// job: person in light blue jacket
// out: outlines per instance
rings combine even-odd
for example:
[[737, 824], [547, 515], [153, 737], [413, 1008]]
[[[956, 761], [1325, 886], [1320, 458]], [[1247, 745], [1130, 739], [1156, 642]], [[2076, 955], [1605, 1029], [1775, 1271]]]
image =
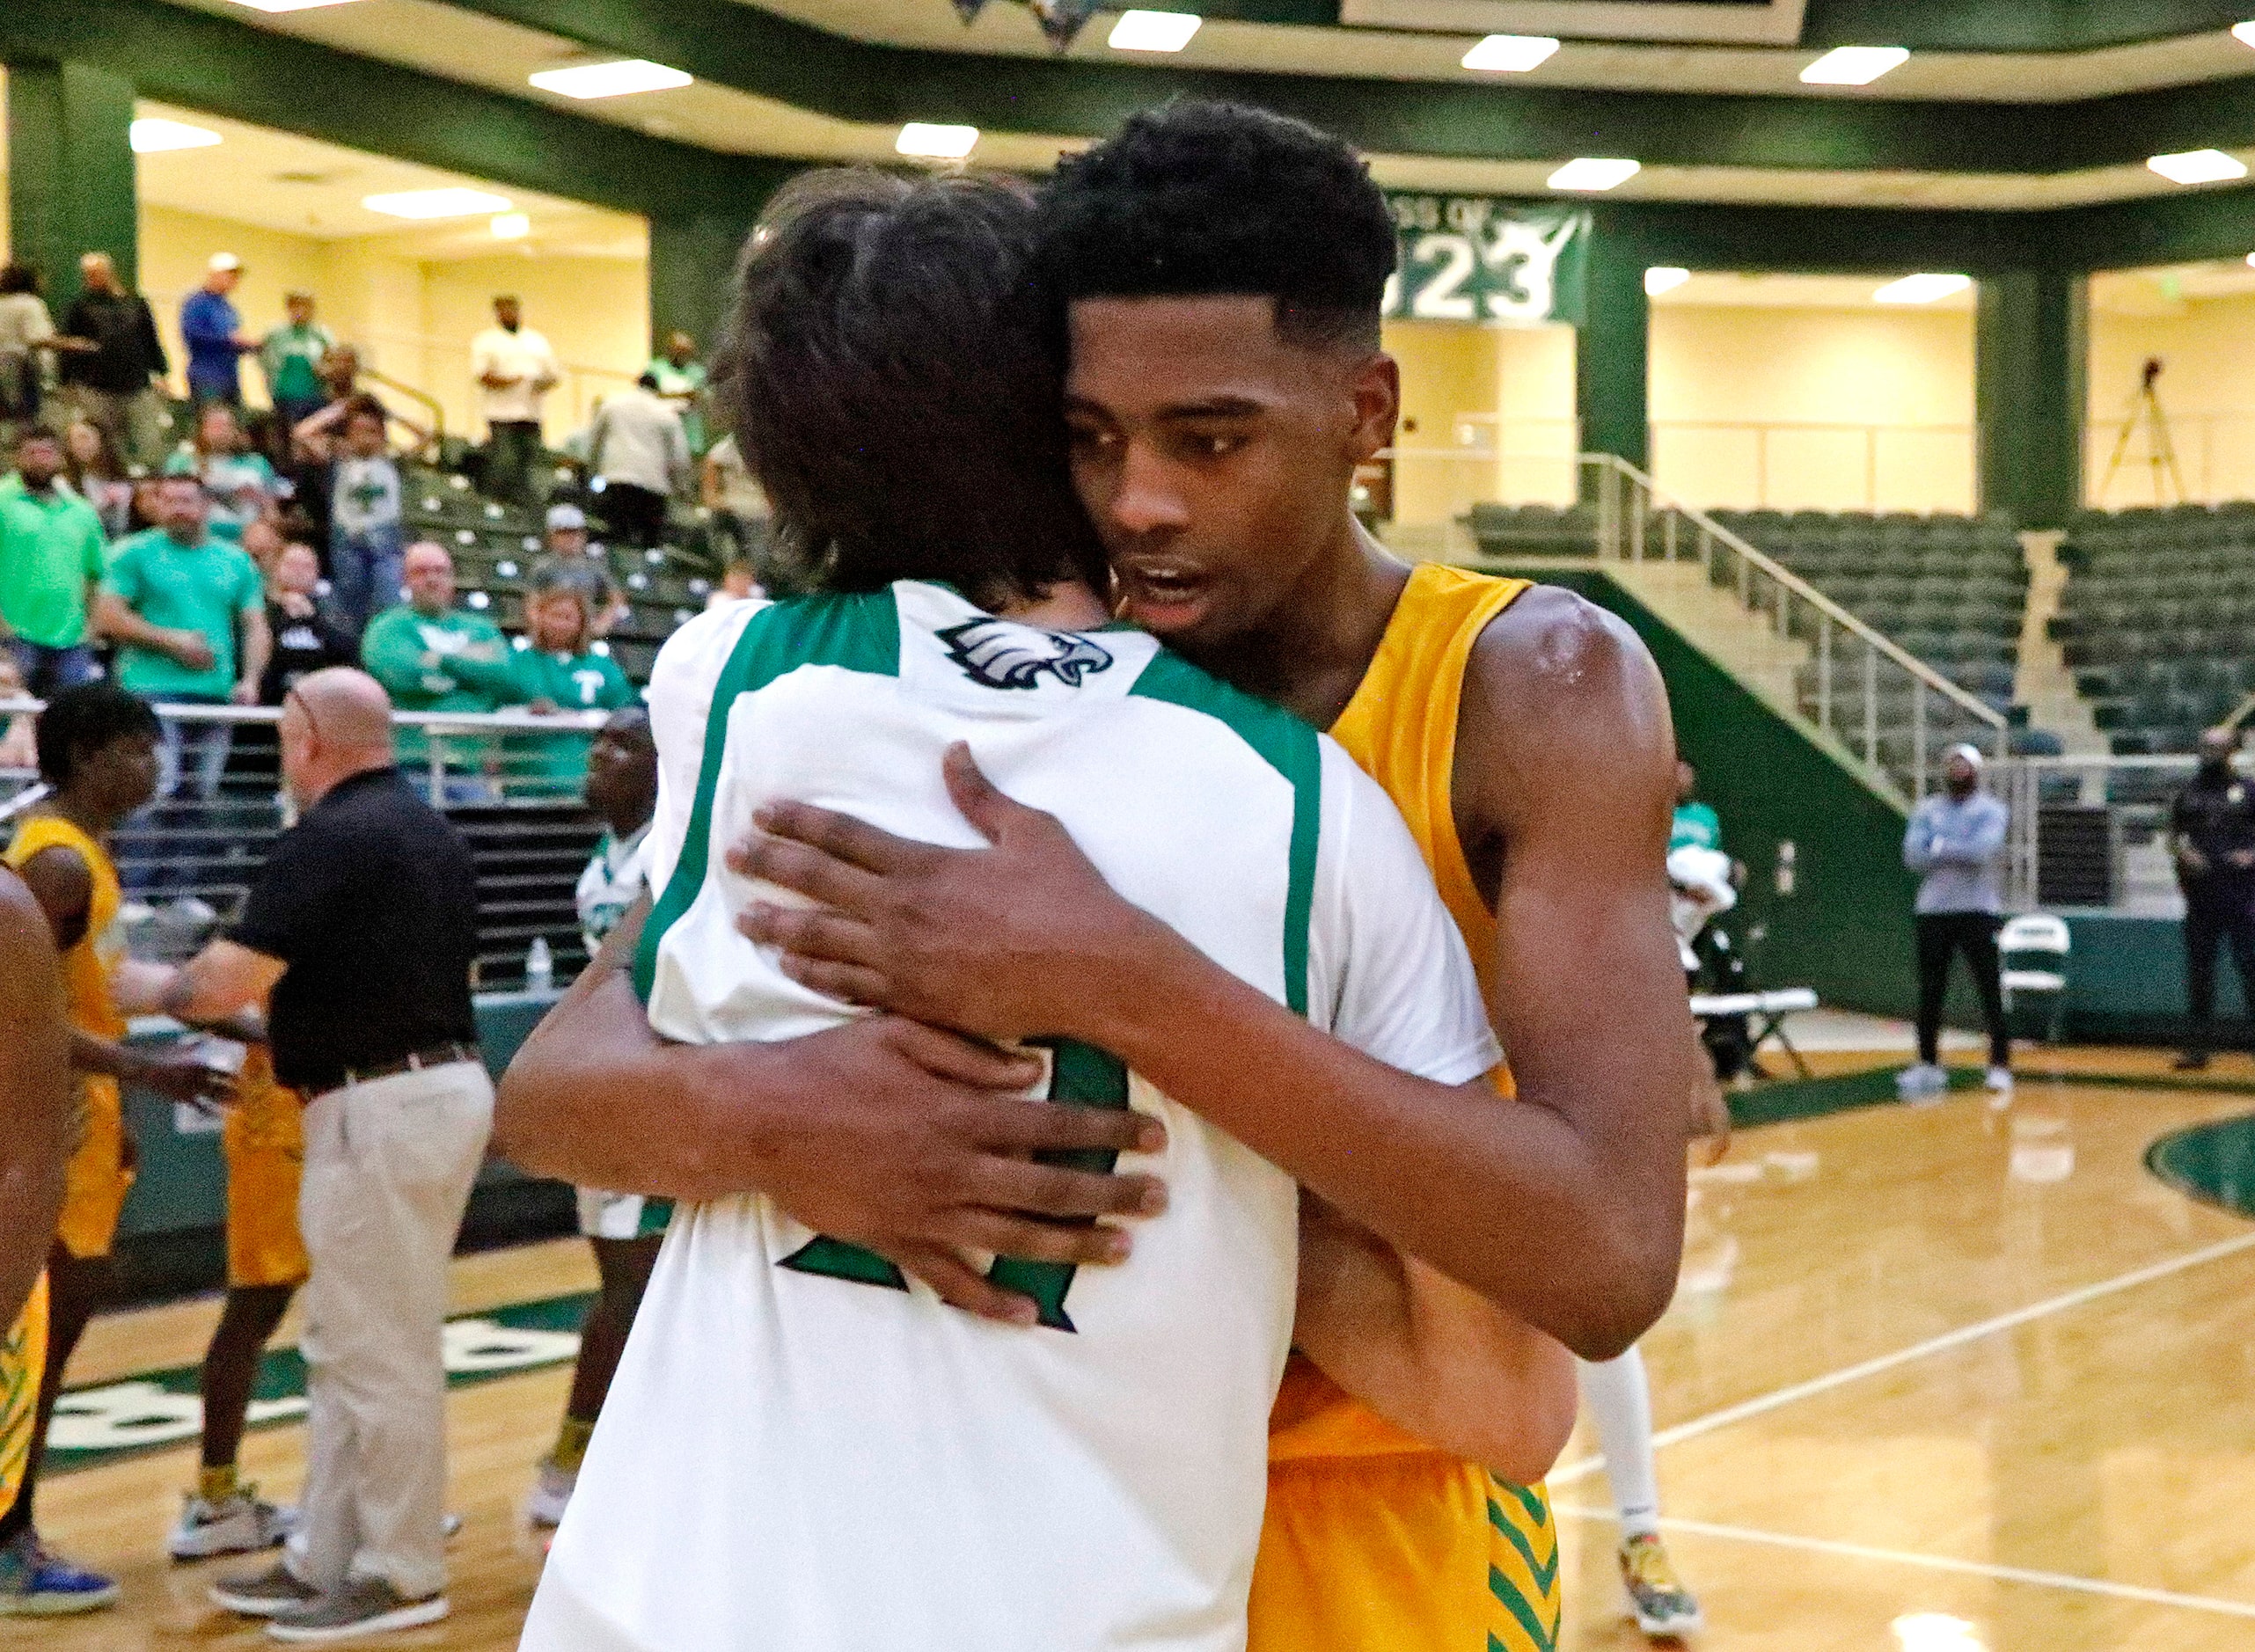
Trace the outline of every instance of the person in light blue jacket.
[[2003, 802], [1980, 787], [1983, 756], [1970, 744], [1952, 747], [1945, 757], [1945, 791], [1922, 799], [1913, 813], [1902, 845], [1905, 865], [1922, 879], [1915, 902], [1920, 995], [1917, 1027], [1919, 1062], [1899, 1076], [1898, 1088], [1906, 1100], [1939, 1096], [1948, 1085], [1937, 1056], [1942, 1015], [1953, 954], [1964, 953], [1980, 1002], [1990, 1048], [1988, 1087], [2001, 1095], [2010, 1093], [2012, 1084], [1996, 936], [2001, 924], [2009, 810]]

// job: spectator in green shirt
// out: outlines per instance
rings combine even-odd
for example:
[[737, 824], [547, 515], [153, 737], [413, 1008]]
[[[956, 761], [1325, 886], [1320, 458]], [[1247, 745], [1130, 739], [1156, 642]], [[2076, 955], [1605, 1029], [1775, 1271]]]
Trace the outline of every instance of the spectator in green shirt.
[[656, 379], [655, 392], [679, 413], [689, 452], [699, 457], [706, 450], [706, 433], [702, 417], [708, 379], [707, 367], [697, 359], [695, 340], [685, 332], [676, 331], [669, 334], [664, 351], [653, 358], [645, 372]]
[[285, 296], [286, 323], [269, 331], [261, 343], [260, 355], [270, 400], [286, 433], [324, 406], [328, 396], [320, 374], [323, 360], [336, 344], [333, 333], [314, 319], [315, 302], [310, 294], [296, 292]]
[[1677, 770], [1677, 802], [1673, 811], [1669, 852], [1688, 846], [1718, 852], [1722, 850], [1722, 832], [1718, 815], [1712, 808], [1695, 800], [1697, 773], [1691, 763], [1679, 760]]
[[63, 449], [55, 435], [36, 427], [26, 427], [16, 440], [16, 472], [0, 482], [0, 622], [4, 622], [8, 647], [27, 691], [41, 698], [101, 675], [86, 640], [89, 612], [106, 567], [106, 538], [99, 516], [89, 504], [57, 482], [63, 468]]
[[[545, 562], [534, 571], [526, 608], [527, 632], [516, 642], [516, 699], [536, 713], [616, 710], [636, 703], [636, 692], [607, 653], [596, 653], [591, 637], [594, 581], [575, 567]], [[585, 778], [592, 733], [574, 731], [518, 737], [512, 771], [544, 796], [576, 797]]]
[[193, 797], [207, 804], [216, 796], [231, 742], [231, 725], [221, 720], [182, 721], [165, 710], [179, 705], [255, 705], [271, 648], [262, 577], [239, 545], [213, 537], [207, 526], [208, 501], [202, 482], [194, 475], [168, 475], [157, 486], [157, 526], [120, 543], [96, 600], [95, 627], [120, 643], [117, 677], [123, 688], [158, 705], [162, 719], [158, 802], [170, 800], [179, 792], [184, 773], [193, 764]]
[[[516, 664], [502, 632], [484, 615], [456, 608], [455, 571], [450, 553], [440, 545], [423, 541], [406, 549], [403, 569], [408, 600], [379, 613], [369, 624], [362, 641], [362, 665], [387, 691], [399, 712], [490, 712], [519, 700]], [[443, 802], [489, 802], [496, 795], [487, 772], [493, 752], [490, 736], [457, 734], [439, 738], [437, 756], [448, 773]], [[400, 767], [421, 786], [428, 783], [432, 742], [416, 727], [401, 727], [395, 745]]]

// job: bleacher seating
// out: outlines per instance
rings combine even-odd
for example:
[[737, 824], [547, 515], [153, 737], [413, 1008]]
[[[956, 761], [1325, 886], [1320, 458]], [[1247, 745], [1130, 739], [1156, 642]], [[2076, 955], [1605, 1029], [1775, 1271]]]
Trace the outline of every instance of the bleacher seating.
[[1460, 522], [1471, 533], [1482, 555], [1501, 557], [1534, 555], [1592, 557], [1596, 553], [1596, 514], [1593, 507], [1581, 504], [1565, 508], [1540, 505], [1513, 506], [1492, 503], [1475, 503]]
[[2200, 730], [2225, 718], [2255, 686], [2255, 501], [2079, 514], [2071, 521], [2060, 554], [2070, 571], [2060, 616], [2052, 627], [2098, 723], [2118, 756], [2191, 753]]

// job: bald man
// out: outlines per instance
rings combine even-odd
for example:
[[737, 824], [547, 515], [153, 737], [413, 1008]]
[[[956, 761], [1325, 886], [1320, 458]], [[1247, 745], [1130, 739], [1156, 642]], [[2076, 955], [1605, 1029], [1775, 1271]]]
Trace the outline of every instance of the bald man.
[[311, 1641], [412, 1627], [443, 1618], [444, 1378], [439, 1354], [448, 1257], [490, 1129], [494, 1088], [476, 1048], [469, 975], [476, 950], [477, 889], [470, 854], [451, 827], [406, 785], [393, 764], [389, 697], [370, 676], [341, 667], [306, 676], [285, 697], [281, 730], [284, 778], [301, 817], [276, 843], [233, 930], [182, 968], [165, 1005], [185, 1020], [214, 1020], [266, 999], [277, 1078], [307, 1097], [301, 1220], [312, 1271], [304, 1295], [311, 1439], [302, 1524], [280, 1561], [264, 1572], [223, 1580], [210, 1593], [222, 1607], [272, 1620], [276, 1639]]

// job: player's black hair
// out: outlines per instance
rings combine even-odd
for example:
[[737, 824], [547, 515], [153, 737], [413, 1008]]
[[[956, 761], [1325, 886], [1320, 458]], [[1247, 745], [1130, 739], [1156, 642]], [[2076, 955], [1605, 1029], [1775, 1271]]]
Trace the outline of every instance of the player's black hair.
[[1060, 164], [1043, 195], [1042, 271], [1060, 303], [1084, 297], [1248, 296], [1272, 298], [1278, 336], [1300, 345], [1377, 348], [1385, 284], [1398, 261], [1397, 235], [1387, 202], [1364, 163], [1344, 142], [1305, 123], [1251, 106], [1204, 100], [1179, 100], [1131, 117], [1113, 138]]
[[70, 783], [77, 762], [126, 737], [160, 737], [159, 720], [147, 702], [104, 678], [58, 691], [48, 702], [35, 726], [35, 742], [39, 773], [47, 783], [58, 790]]
[[1030, 190], [1010, 179], [959, 176], [906, 179], [859, 168], [804, 173], [778, 194], [747, 246], [714, 375], [747, 462], [766, 491], [787, 559], [817, 589], [868, 592], [903, 578], [948, 581], [989, 607], [1075, 576], [1103, 589], [1103, 553], [1072, 487], [1061, 419], [1062, 366], [1031, 272], [1036, 210]]

